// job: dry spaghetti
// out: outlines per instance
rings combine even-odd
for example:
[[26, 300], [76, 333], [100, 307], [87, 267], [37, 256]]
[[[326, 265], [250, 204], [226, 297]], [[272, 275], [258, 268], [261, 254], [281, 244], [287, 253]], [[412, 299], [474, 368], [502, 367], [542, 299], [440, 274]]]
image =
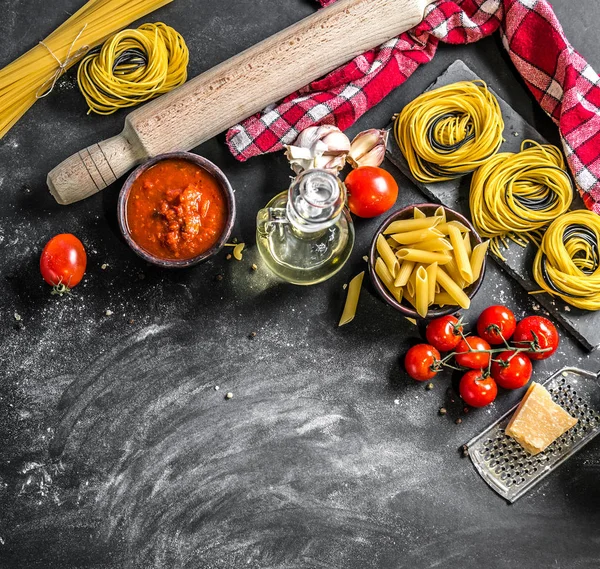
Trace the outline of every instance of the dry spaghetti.
[[84, 6], [39, 44], [0, 71], [0, 139], [37, 100], [52, 90], [58, 78], [90, 49], [100, 44], [108, 37], [137, 19], [170, 2], [172, 0], [89, 0]]
[[182, 36], [172, 28], [162, 23], [147, 23], [136, 29], [127, 29], [117, 33], [104, 43], [102, 47], [94, 50], [84, 57], [78, 69], [78, 81], [80, 89], [89, 107], [89, 112], [105, 115], [111, 114], [121, 108], [130, 107], [146, 101], [167, 92], [184, 83], [187, 79], [187, 67], [189, 59], [188, 49]]
[[544, 235], [533, 265], [533, 274], [536, 281], [545, 292], [561, 298], [567, 303], [578, 308], [591, 311], [600, 309], [600, 217], [595, 213], [585, 210], [576, 210], [563, 214], [549, 226]]
[[490, 249], [496, 256], [503, 259], [500, 249], [500, 243], [507, 247], [509, 239], [523, 246], [532, 241], [539, 245], [543, 230], [549, 223], [567, 210], [572, 202], [573, 190], [571, 179], [565, 169], [565, 163], [562, 153], [557, 147], [547, 144], [542, 145], [532, 141], [524, 141], [519, 153], [506, 152], [497, 154], [473, 174], [470, 190], [470, 209], [474, 225], [481, 236], [492, 239]]
[[458, 82], [426, 92], [409, 103], [396, 118], [394, 128], [396, 140], [407, 161], [411, 172], [416, 180], [427, 183], [453, 179], [470, 173], [490, 159], [498, 150], [501, 144], [504, 125], [498, 102], [482, 80]]

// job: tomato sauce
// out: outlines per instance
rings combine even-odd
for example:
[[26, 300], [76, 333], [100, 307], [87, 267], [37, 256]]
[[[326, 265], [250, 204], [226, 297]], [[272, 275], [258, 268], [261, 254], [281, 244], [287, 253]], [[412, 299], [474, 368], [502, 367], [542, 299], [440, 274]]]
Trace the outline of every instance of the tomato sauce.
[[211, 248], [218, 240], [226, 225], [228, 209], [225, 195], [215, 178], [204, 169], [190, 161], [182, 159], [164, 159], [142, 173], [132, 185], [127, 202], [127, 223], [130, 235], [137, 244], [155, 257], [167, 260], [184, 260], [196, 257]]

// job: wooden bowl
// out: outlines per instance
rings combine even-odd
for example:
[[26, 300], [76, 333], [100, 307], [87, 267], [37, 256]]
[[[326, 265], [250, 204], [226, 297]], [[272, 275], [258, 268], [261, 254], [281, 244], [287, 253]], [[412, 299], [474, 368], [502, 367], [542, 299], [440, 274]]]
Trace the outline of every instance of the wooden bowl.
[[[222, 248], [229, 238], [235, 221], [236, 211], [234, 192], [228, 180], [222, 171], [212, 162], [198, 155], [188, 152], [172, 152], [155, 156], [142, 164], [130, 174], [120, 192], [117, 208], [119, 227], [124, 238], [132, 250], [145, 261], [164, 268], [186, 268], [202, 262], [213, 256]], [[225, 197], [228, 210], [226, 223], [224, 229], [216, 243], [208, 250], [195, 257], [187, 259], [164, 259], [154, 256], [139, 245], [131, 236], [127, 221], [127, 201], [133, 184], [141, 174], [154, 165], [165, 159], [177, 159], [189, 161], [208, 172], [218, 183]]]
[[[419, 209], [429, 217], [434, 215], [435, 210], [439, 208], [440, 204], [425, 203], [411, 205], [395, 212], [385, 219], [376, 232], [371, 245], [369, 259], [369, 272], [372, 283], [380, 295], [388, 304], [408, 317], [422, 320], [414, 308], [404, 300], [400, 304], [390, 293], [375, 272], [375, 262], [378, 255], [376, 245], [377, 237], [391, 222], [402, 219], [408, 219], [413, 217], [413, 211], [415, 207]], [[473, 247], [483, 241], [472, 225], [463, 215], [445, 206], [447, 221], [457, 220], [470, 229], [471, 243]], [[436, 307], [432, 305], [429, 309], [425, 320], [431, 319], [446, 315], [453, 314], [461, 310], [459, 306]], [[465, 293], [471, 298], [478, 292], [485, 275], [486, 261], [485, 258], [479, 278], [465, 289]]]

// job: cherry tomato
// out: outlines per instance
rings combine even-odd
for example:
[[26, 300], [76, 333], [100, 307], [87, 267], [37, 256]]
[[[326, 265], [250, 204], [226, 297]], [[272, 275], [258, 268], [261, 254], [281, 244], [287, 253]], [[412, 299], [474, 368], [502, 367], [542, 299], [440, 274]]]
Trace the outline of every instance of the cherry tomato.
[[541, 360], [548, 358], [557, 350], [559, 343], [559, 336], [556, 328], [552, 322], [546, 318], [539, 316], [529, 316], [520, 321], [517, 325], [512, 340], [517, 347], [529, 347], [533, 341], [533, 349], [527, 351], [526, 353], [530, 359]]
[[469, 336], [459, 342], [456, 348], [456, 353], [455, 357], [456, 363], [464, 367], [478, 370], [489, 366], [490, 354], [481, 350], [490, 350], [490, 345], [484, 340], [476, 336]]
[[382, 168], [370, 166], [362, 166], [351, 171], [345, 179], [345, 184], [348, 191], [348, 205], [351, 212], [360, 217], [369, 218], [377, 216], [387, 211], [395, 204], [398, 194], [398, 186], [391, 174]]
[[440, 317], [433, 320], [427, 325], [426, 332], [427, 341], [433, 346], [440, 351], [451, 351], [457, 346], [461, 339], [461, 333], [463, 329], [462, 325], [456, 317], [450, 315]]
[[71, 234], [59, 234], [48, 241], [43, 250], [40, 259], [40, 269], [42, 277], [48, 284], [53, 286], [53, 293], [61, 294], [67, 292], [81, 281], [85, 272], [87, 261], [86, 253], [83, 245], [79, 239]]
[[530, 380], [532, 373], [532, 365], [530, 359], [522, 352], [517, 352], [506, 350], [495, 357], [491, 367], [491, 374], [497, 384], [506, 389], [517, 389], [524, 386]]
[[496, 383], [492, 377], [481, 372], [481, 370], [471, 370], [464, 374], [460, 381], [459, 388], [460, 395], [467, 404], [473, 407], [483, 407], [488, 405], [494, 401], [497, 395], [497, 387]]
[[477, 322], [477, 331], [478, 335], [492, 345], [504, 344], [503, 339], [506, 340], [510, 339], [514, 332], [516, 327], [516, 320], [512, 311], [506, 307], [501, 305], [494, 305], [485, 309], [481, 314]]
[[417, 344], [408, 350], [405, 357], [404, 366], [409, 376], [418, 381], [424, 381], [433, 378], [436, 374], [438, 370], [435, 368], [435, 364], [441, 360], [440, 355], [437, 349], [427, 344]]

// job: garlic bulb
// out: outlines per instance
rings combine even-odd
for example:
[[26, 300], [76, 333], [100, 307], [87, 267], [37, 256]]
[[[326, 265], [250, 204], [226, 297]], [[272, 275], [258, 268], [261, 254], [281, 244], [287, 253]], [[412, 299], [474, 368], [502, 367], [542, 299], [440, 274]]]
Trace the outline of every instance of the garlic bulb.
[[348, 154], [347, 159], [353, 168], [357, 168], [363, 166], [379, 166], [383, 161], [385, 157], [386, 147], [389, 134], [389, 130], [369, 129], [359, 133], [353, 140]]
[[298, 174], [305, 170], [317, 168], [328, 170], [335, 174], [342, 169], [345, 163], [347, 154], [350, 149], [350, 142], [347, 136], [338, 128], [332, 125], [323, 125], [319, 126], [312, 126], [302, 131], [292, 145], [286, 145], [286, 155], [293, 170]]

